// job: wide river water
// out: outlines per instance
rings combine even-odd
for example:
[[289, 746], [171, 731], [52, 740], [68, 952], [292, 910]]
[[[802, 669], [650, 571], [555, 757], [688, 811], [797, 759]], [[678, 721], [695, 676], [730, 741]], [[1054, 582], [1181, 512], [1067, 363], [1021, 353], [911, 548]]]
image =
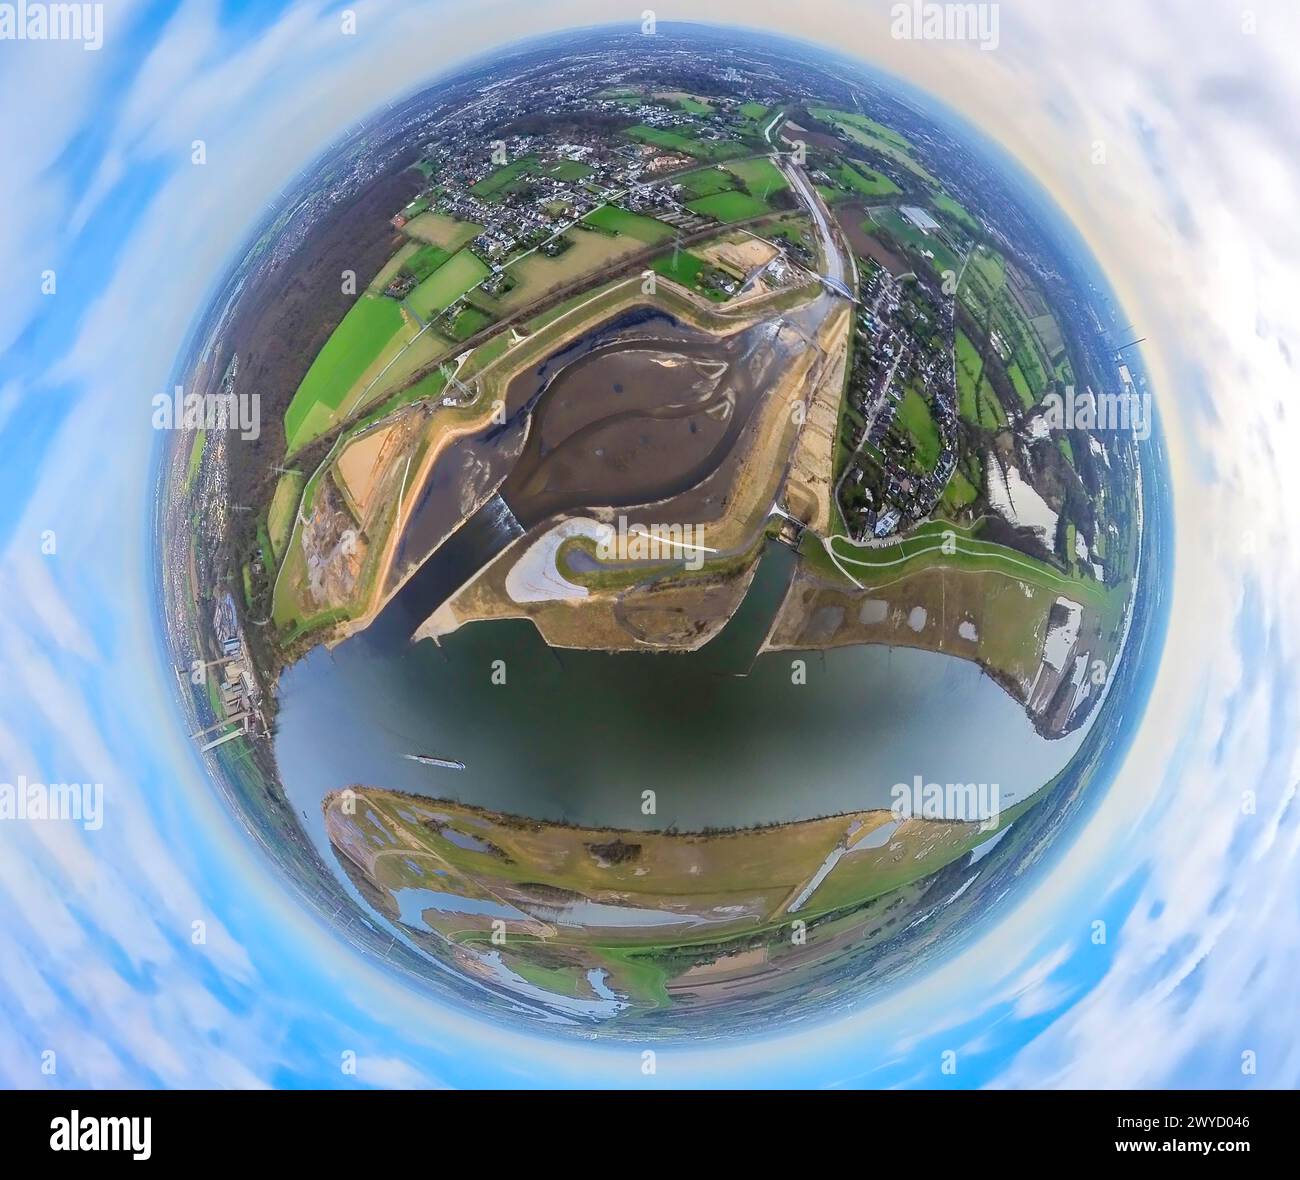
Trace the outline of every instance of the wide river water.
[[[781, 599], [796, 559], [790, 550], [772, 542], [741, 609], [717, 638], [696, 654], [552, 651], [527, 620], [472, 624], [434, 644], [408, 640], [421, 619], [518, 529], [495, 498], [419, 572], [369, 629], [331, 651], [316, 649], [282, 675], [276, 752], [284, 787], [322, 851], [327, 851], [319, 803], [326, 792], [358, 783], [447, 798], [496, 810], [588, 826], [700, 829], [751, 826], [890, 805], [890, 787], [920, 775], [927, 782], [998, 783], [1003, 808], [1035, 791], [1065, 766], [1084, 734], [1049, 741], [1037, 735], [1023, 709], [974, 665], [942, 654], [904, 648], [852, 647], [824, 652], [755, 654]], [[405, 758], [413, 752], [463, 760], [464, 771], [433, 768]], [[642, 814], [642, 791], [657, 793], [656, 814]], [[794, 659], [806, 660], [806, 684], [793, 683]], [[504, 661], [505, 684], [494, 683], [496, 661]]]

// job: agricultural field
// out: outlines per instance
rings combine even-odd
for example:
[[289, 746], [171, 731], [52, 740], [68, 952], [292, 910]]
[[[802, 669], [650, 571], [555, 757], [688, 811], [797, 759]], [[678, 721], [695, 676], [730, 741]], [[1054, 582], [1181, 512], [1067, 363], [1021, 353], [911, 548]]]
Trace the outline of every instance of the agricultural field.
[[184, 481], [184, 487], [187, 492], [192, 487], [200, 469], [206, 440], [206, 432], [201, 429], [196, 431], [187, 462], [186, 471]]
[[451, 326], [451, 332], [454, 339], [459, 342], [466, 340], [489, 326], [494, 322], [493, 317], [481, 309], [470, 305], [463, 308], [456, 316]]
[[451, 258], [452, 254], [437, 246], [423, 245], [405, 260], [402, 269], [418, 282], [422, 282]]
[[611, 205], [604, 205], [590, 212], [584, 219], [584, 223], [608, 234], [624, 235], [650, 245], [665, 241], [673, 237], [674, 231], [671, 227], [655, 219]]
[[355, 384], [391, 343], [406, 343], [418, 329], [405, 317], [400, 304], [385, 298], [363, 293], [352, 307], [321, 350], [299, 386], [285, 414], [287, 453], [292, 454], [330, 428], [336, 420], [336, 413]]
[[1058, 322], [1046, 308], [1040, 293], [1026, 278], [1010, 268], [1001, 254], [981, 246], [972, 252], [958, 292], [961, 304], [984, 333], [995, 334], [1002, 347], [1000, 361], [1022, 407], [1030, 408], [1058, 381], [1068, 385], [1062, 374], [1072, 374]]
[[927, 183], [937, 188], [940, 183], [915, 158], [913, 145], [901, 135], [864, 115], [821, 107], [812, 107], [810, 112], [817, 121], [836, 127], [848, 138], [892, 160], [912, 172]]
[[408, 222], [402, 231], [410, 237], [441, 248], [449, 253], [456, 252], [482, 232], [483, 226], [470, 222], [461, 221], [443, 214], [426, 212]]
[[736, 161], [726, 165], [726, 170], [739, 178], [751, 194], [765, 200], [773, 194], [789, 187], [785, 177], [777, 167], [768, 158], [756, 158]]
[[954, 470], [940, 502], [944, 511], [949, 514], [955, 514], [978, 499], [979, 491], [960, 470]]
[[932, 257], [925, 260], [938, 277], [949, 270], [956, 274], [961, 270], [961, 260], [934, 234], [927, 234], [906, 220], [893, 208], [873, 209], [873, 219], [876, 225], [901, 246], [907, 247], [924, 256], [927, 251]]
[[711, 166], [693, 170], [675, 178], [676, 182], [683, 186], [685, 199], [689, 200], [733, 190], [737, 187], [736, 178], [730, 171], [721, 166]]
[[268, 511], [267, 530], [276, 565], [282, 560], [292, 532], [297, 507], [302, 494], [305, 478], [300, 472], [290, 471], [283, 473], [277, 483]]
[[471, 187], [469, 191], [485, 201], [492, 202], [499, 201], [527, 172], [536, 170], [539, 163], [536, 157], [525, 157], [501, 167]]
[[920, 392], [914, 387], [909, 389], [898, 406], [898, 421], [910, 436], [914, 445], [917, 464], [925, 471], [932, 471], [937, 464], [941, 443], [937, 425], [926, 401]]
[[421, 250], [421, 244], [417, 241], [406, 241], [380, 270], [367, 288], [370, 293], [378, 295], [383, 293], [386, 288], [397, 279], [406, 263]]
[[758, 197], [737, 191], [719, 193], [688, 202], [686, 207], [693, 212], [716, 219], [724, 223], [730, 223], [764, 215], [772, 211], [770, 206]]
[[849, 189], [866, 197], [894, 196], [902, 191], [890, 178], [861, 164], [845, 162], [841, 164], [836, 178]]
[[991, 384], [983, 371], [983, 363], [974, 344], [964, 332], [957, 330], [955, 352], [959, 413], [968, 422], [995, 431], [1006, 424], [1005, 412]]
[[737, 141], [699, 139], [692, 134], [640, 125], [627, 129], [626, 134], [633, 139], [700, 159], [711, 160], [729, 159], [746, 154], [747, 149]]
[[938, 192], [932, 198], [932, 202], [937, 212], [947, 216], [957, 223], [970, 234], [978, 234], [981, 229], [980, 224], [973, 215], [958, 202], [946, 193]]
[[492, 273], [488, 265], [468, 250], [461, 250], [436, 270], [407, 296], [406, 305], [423, 320], [430, 320]]
[[598, 231], [575, 229], [568, 234], [572, 244], [555, 259], [536, 251], [513, 264], [509, 271], [515, 280], [515, 286], [496, 300], [501, 310], [512, 311], [530, 305], [555, 290], [562, 288], [644, 249], [647, 244], [634, 237]]
[[708, 298], [721, 302], [727, 298], [724, 292], [703, 288], [700, 283], [701, 276], [708, 268], [708, 264], [692, 253], [684, 250], [666, 253], [653, 261], [652, 267], [655, 271]]
[[699, 98], [684, 94], [670, 96], [677, 107], [691, 114], [706, 115], [712, 114], [714, 109], [708, 102]]

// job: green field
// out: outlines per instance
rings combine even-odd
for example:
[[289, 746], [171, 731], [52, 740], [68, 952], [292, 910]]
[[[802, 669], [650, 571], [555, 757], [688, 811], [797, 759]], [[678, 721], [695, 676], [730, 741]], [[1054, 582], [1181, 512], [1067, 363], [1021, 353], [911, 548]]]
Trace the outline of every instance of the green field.
[[585, 179], [593, 173], [594, 169], [588, 165], [578, 161], [563, 159], [539, 170], [542, 174], [569, 182], [579, 181]]
[[291, 454], [329, 428], [334, 415], [349, 391], [371, 364], [405, 326], [400, 304], [382, 297], [363, 294], [350, 309], [319, 353], [295, 393], [285, 414], [286, 451]]
[[499, 201], [511, 187], [525, 174], [531, 170], [535, 170], [538, 163], [537, 157], [527, 156], [501, 167], [473, 185], [469, 191], [487, 202]]
[[667, 253], [654, 260], [651, 267], [657, 272], [688, 288], [719, 302], [724, 301], [727, 297], [724, 292], [704, 289], [700, 286], [700, 276], [707, 268], [707, 264], [701, 259], [685, 250]]
[[939, 183], [915, 158], [913, 145], [899, 134], [864, 115], [821, 107], [812, 107], [809, 111], [817, 121], [834, 126], [850, 139], [895, 161], [928, 183], [938, 187]]
[[454, 253], [481, 233], [484, 227], [475, 223], [463, 221], [437, 213], [424, 213], [408, 222], [403, 231], [410, 237], [437, 246], [450, 253]]
[[768, 112], [768, 108], [761, 104], [753, 101], [741, 104], [737, 109], [738, 113], [744, 118], [756, 122], [761, 121]]
[[462, 250], [435, 271], [408, 295], [407, 304], [415, 314], [426, 320], [431, 319], [484, 279], [491, 271], [488, 265], [468, 250]]
[[[1011, 289], [1006, 261], [1000, 253], [978, 246], [969, 257], [958, 296], [974, 319], [984, 327], [997, 331], [1012, 354], [1005, 367], [1020, 401], [1026, 407], [1033, 405], [1050, 387], [1057, 370], [1045, 359], [1049, 344], [1060, 345], [1060, 328], [1050, 313], [1029, 321]], [[1041, 299], [1031, 284], [1027, 289], [1028, 298]]]
[[655, 219], [611, 205], [605, 205], [594, 210], [583, 219], [586, 224], [608, 233], [625, 235], [648, 244], [656, 244], [670, 239], [675, 234], [671, 227]]
[[977, 234], [980, 230], [979, 222], [959, 203], [947, 194], [940, 192], [933, 197], [933, 203], [937, 211], [947, 215], [959, 224], [971, 234]]
[[1033, 393], [1030, 389], [1022, 371], [1017, 363], [1013, 360], [1007, 367], [1007, 372], [1023, 408], [1027, 409], [1033, 406], [1036, 400]]
[[705, 115], [713, 113], [713, 108], [708, 104], [686, 95], [675, 100], [678, 107], [688, 113]]
[[[968, 527], [942, 521], [932, 521], [920, 526], [907, 538], [891, 545], [877, 547], [859, 546], [846, 538], [837, 536], [829, 542], [836, 558], [858, 581], [866, 584], [883, 579], [894, 580], [903, 574], [930, 567], [943, 566], [979, 571], [998, 572], [1105, 611], [1123, 603], [1127, 595], [1126, 587], [1109, 588], [1091, 578], [1073, 577], [1044, 562], [997, 543], [978, 539], [979, 523]], [[944, 553], [944, 537], [951, 533], [947, 546], [954, 552]]]
[[956, 334], [955, 361], [960, 415], [968, 422], [990, 429], [998, 429], [1006, 423], [1005, 413], [991, 385], [983, 372], [982, 362], [974, 343], [959, 329]]
[[766, 157], [736, 161], [726, 165], [726, 169], [741, 179], [750, 193], [764, 199], [775, 193], [788, 188], [788, 183], [779, 169]]
[[933, 256], [926, 261], [939, 277], [946, 271], [960, 272], [961, 262], [945, 244], [934, 234], [927, 234], [906, 220], [893, 208], [878, 210], [876, 220], [878, 225], [901, 245], [909, 247], [920, 253], [927, 251]]
[[453, 337], [457, 342], [464, 341], [490, 325], [493, 321], [493, 317], [484, 311], [474, 306], [466, 306], [457, 315], [451, 329]]
[[958, 511], [976, 499], [978, 495], [978, 491], [970, 481], [958, 470], [954, 470], [941, 500], [941, 504], [945, 511], [952, 513]]
[[451, 253], [437, 246], [423, 245], [404, 262], [403, 268], [419, 282], [423, 281], [452, 257]]
[[387, 287], [397, 279], [406, 263], [418, 254], [422, 247], [418, 241], [411, 240], [405, 242], [378, 272], [367, 288], [370, 293], [382, 294]]
[[941, 444], [938, 428], [927, 402], [916, 388], [909, 388], [898, 407], [898, 421], [913, 439], [918, 465], [926, 471], [932, 471], [937, 463]]
[[187, 492], [191, 489], [200, 469], [205, 445], [206, 432], [201, 429], [196, 432], [189, 455], [184, 480], [184, 488]]
[[683, 186], [688, 200], [732, 190], [737, 187], [736, 178], [726, 169], [721, 166], [711, 166], [693, 170], [683, 174], [675, 179]]
[[267, 531], [276, 564], [283, 560], [284, 552], [291, 535], [297, 508], [305, 481], [303, 476], [296, 472], [286, 472], [279, 478], [268, 510]]
[[836, 176], [845, 186], [865, 196], [872, 197], [893, 195], [902, 191], [890, 178], [863, 165], [842, 163]]
[[696, 213], [715, 218], [721, 222], [728, 223], [739, 221], [769, 213], [771, 209], [763, 200], [748, 194], [734, 191], [721, 193], [701, 198], [687, 203], [687, 208]]
[[970, 272], [979, 277], [993, 294], [1001, 290], [1005, 283], [1005, 260], [1000, 253], [979, 245], [973, 251], [968, 261], [968, 273], [966, 277], [971, 277]]
[[716, 160], [732, 158], [746, 153], [744, 146], [734, 141], [722, 141], [700, 140], [689, 134], [641, 125], [637, 125], [625, 131], [627, 135], [634, 139], [701, 159]]

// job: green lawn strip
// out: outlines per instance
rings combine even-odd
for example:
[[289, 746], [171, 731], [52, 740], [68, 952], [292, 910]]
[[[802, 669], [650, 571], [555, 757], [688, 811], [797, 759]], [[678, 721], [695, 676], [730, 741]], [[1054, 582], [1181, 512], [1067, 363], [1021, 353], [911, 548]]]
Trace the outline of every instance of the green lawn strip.
[[284, 472], [278, 481], [268, 511], [267, 528], [277, 567], [282, 558], [292, 532], [295, 516], [305, 480], [299, 472]]
[[[835, 556], [855, 578], [863, 582], [894, 578], [926, 568], [938, 567], [955, 568], [978, 572], [994, 572], [1035, 584], [1104, 611], [1112, 606], [1113, 590], [1092, 580], [1072, 577], [1043, 562], [996, 543], [977, 539], [971, 532], [978, 525], [964, 526], [944, 521], [932, 521], [922, 525], [910, 536], [891, 545], [875, 547], [860, 546], [845, 538], [837, 537], [831, 542]], [[944, 553], [944, 533], [951, 530], [956, 537], [947, 544], [956, 546], [954, 552]]]

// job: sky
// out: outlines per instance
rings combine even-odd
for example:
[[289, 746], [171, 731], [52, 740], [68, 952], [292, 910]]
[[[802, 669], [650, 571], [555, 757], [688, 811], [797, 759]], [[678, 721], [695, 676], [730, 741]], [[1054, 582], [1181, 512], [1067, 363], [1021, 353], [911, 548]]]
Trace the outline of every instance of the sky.
[[[655, 17], [743, 25], [818, 42], [902, 78], [944, 102], [1019, 159], [1079, 229], [1139, 330], [1168, 441], [1177, 538], [1169, 635], [1145, 722], [1118, 778], [1041, 882], [940, 969], [835, 1024], [744, 1043], [660, 1052], [649, 1075], [636, 1045], [556, 1044], [442, 1007], [362, 960], [301, 908], [204, 779], [176, 714], [152, 619], [149, 407], [217, 277], [284, 187], [350, 125], [475, 53], [531, 35], [612, 20], [640, 21], [644, 4], [378, 2], [354, 4], [356, 34], [342, 33], [341, 4], [105, 3], [103, 47], [0, 40], [0, 454], [0, 781], [103, 782], [104, 825], [0, 821], [0, 1082], [9, 1086], [693, 1086], [1290, 1087], [1300, 1082], [1300, 1033], [1292, 997], [1300, 962], [1300, 809], [1297, 805], [1297, 559], [1286, 509], [1300, 489], [1295, 395], [1300, 319], [1293, 278], [1300, 270], [1300, 77], [1292, 67], [1300, 16], [1290, 3], [1105, 3], [1000, 3], [997, 46], [893, 38], [889, 4], [707, 0], [655, 7]], [[939, 1073], [944, 1051], [957, 1052], [957, 1074]], [[207, 164], [191, 163], [193, 140], [205, 140]]]

